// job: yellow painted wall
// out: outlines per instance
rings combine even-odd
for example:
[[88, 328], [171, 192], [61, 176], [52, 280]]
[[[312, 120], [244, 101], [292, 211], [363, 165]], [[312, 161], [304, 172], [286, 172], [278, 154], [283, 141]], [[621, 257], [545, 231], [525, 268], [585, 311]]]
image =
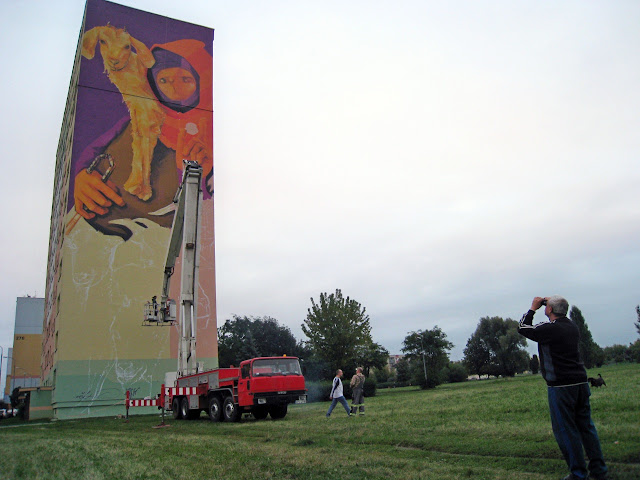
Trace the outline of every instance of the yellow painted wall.
[[14, 334], [12, 373], [8, 372], [16, 377], [40, 376], [40, 360], [42, 345], [42, 334]]

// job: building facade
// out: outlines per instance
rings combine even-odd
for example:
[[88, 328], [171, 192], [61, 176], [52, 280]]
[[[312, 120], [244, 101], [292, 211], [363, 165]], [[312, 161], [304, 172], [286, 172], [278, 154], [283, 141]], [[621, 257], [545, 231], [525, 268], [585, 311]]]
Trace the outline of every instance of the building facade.
[[[197, 329], [197, 360], [206, 368], [217, 367], [213, 186], [213, 30], [100, 0], [87, 0], [57, 151], [50, 233], [41, 360], [42, 386], [51, 388], [53, 415], [57, 418], [112, 415], [123, 412], [122, 402], [128, 389], [137, 397], [155, 396], [167, 372], [176, 370], [179, 326], [143, 326], [143, 305], [155, 295], [160, 295], [173, 215], [170, 206], [181, 179], [183, 159], [197, 159], [204, 171], [202, 220]], [[172, 280], [171, 297], [179, 301], [180, 268], [177, 264]]]
[[404, 355], [389, 355], [387, 364], [388, 368], [392, 371], [396, 370], [397, 363], [405, 357]]
[[40, 386], [41, 372], [40, 363], [42, 347], [42, 324], [44, 313], [44, 298], [26, 296], [17, 298], [14, 330], [13, 347], [8, 350], [6, 363], [3, 370], [6, 380], [4, 394], [9, 396], [15, 387], [36, 387]]

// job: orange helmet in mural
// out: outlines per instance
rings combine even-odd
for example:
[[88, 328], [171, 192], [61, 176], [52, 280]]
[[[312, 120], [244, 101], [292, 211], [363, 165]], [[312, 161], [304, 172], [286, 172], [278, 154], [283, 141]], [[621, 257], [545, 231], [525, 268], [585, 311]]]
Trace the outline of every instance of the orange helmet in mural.
[[[212, 123], [213, 105], [212, 57], [206, 50], [203, 42], [190, 38], [152, 46], [151, 51], [156, 61], [146, 74], [154, 93], [162, 105], [166, 115], [160, 139], [166, 146], [178, 151], [181, 144], [187, 143], [190, 137], [196, 136], [213, 150], [213, 127]], [[212, 161], [207, 165], [202, 165], [206, 176], [212, 169]]]

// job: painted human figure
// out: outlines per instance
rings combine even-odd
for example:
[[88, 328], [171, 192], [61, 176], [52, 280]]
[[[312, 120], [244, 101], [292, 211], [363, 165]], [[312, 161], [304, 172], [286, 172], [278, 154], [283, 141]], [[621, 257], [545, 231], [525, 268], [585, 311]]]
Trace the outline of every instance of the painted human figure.
[[[181, 177], [183, 159], [195, 161], [203, 166], [204, 187], [205, 199], [211, 197], [213, 189], [212, 78], [212, 58], [200, 41], [187, 39], [156, 45], [150, 48], [156, 62], [147, 72], [149, 85], [163, 108], [165, 117], [159, 138], [153, 153], [151, 179], [154, 184], [153, 195], [149, 200], [143, 201], [120, 188], [129, 176], [131, 154], [131, 123], [128, 117], [124, 118], [87, 148], [77, 162], [74, 189], [74, 203], [76, 211], [98, 230], [108, 235], [118, 235], [127, 240], [132, 232], [125, 226], [113, 221], [122, 218], [146, 218], [166, 227], [171, 227], [172, 212], [156, 213], [171, 203]], [[103, 183], [100, 172], [87, 173], [86, 168], [93, 158], [100, 153], [111, 153], [116, 163], [116, 169], [108, 181]]]

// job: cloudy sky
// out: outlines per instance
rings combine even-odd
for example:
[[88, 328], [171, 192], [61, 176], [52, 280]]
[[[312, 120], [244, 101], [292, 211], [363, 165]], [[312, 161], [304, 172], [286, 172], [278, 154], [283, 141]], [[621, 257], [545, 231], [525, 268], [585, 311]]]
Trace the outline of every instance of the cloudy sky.
[[[272, 316], [302, 339], [301, 327], [312, 298], [339, 288], [367, 308], [375, 341], [398, 354], [407, 332], [440, 326], [454, 344], [451, 359], [459, 359], [481, 316], [519, 319], [535, 295], [562, 294], [582, 311], [598, 345], [634, 342], [640, 266], [640, 113], [640, 3], [633, 1], [380, 1], [122, 0], [121, 4], [214, 28], [216, 229], [218, 324], [234, 315]], [[1, 248], [5, 255], [0, 292], [0, 344], [7, 350], [12, 344], [16, 296], [44, 295], [55, 156], [84, 5], [82, 0], [0, 2], [3, 114], [0, 118], [2, 214]]]

